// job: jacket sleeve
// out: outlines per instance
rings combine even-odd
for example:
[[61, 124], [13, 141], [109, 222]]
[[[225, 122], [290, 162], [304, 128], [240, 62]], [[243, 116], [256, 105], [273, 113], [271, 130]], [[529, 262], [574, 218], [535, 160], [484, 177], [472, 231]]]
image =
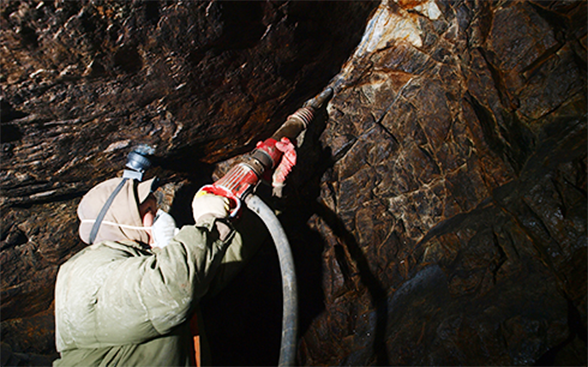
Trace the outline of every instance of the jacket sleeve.
[[236, 276], [258, 251], [262, 244], [270, 238], [269, 234], [265, 225], [257, 215], [252, 212], [247, 208], [244, 208], [241, 217], [236, 221], [233, 224], [237, 232], [240, 237], [240, 241], [233, 241], [226, 251], [211, 283], [206, 297], [213, 297], [225, 288], [231, 281]]
[[98, 315], [105, 330], [98, 330], [98, 334], [113, 342], [116, 338], [122, 342], [141, 342], [147, 339], [170, 332], [173, 328], [186, 320], [193, 304], [205, 294], [228, 246], [241, 244], [241, 236], [232, 229], [223, 235], [219, 233], [217, 219], [212, 218], [196, 226], [184, 226], [168, 246], [150, 256], [131, 257], [123, 260], [108, 277], [100, 291], [97, 307]]

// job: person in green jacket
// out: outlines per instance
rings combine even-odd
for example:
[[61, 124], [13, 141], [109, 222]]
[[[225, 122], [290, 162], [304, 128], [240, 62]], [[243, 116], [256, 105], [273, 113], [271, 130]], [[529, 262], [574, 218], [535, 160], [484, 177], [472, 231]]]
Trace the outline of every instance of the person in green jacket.
[[[90, 244], [63, 264], [58, 273], [55, 292], [56, 345], [61, 358], [54, 362], [54, 366], [187, 366], [194, 365], [194, 349], [190, 321], [195, 312], [199, 300], [207, 293], [222, 287], [256, 251], [262, 241], [265, 227], [251, 212], [244, 211], [237, 224], [228, 220], [228, 200], [223, 197], [200, 192], [193, 198], [192, 207], [195, 224], [183, 226], [169, 241], [153, 246], [157, 238], [154, 221], [158, 205], [153, 194], [153, 180], [143, 181], [114, 178], [97, 185], [84, 196], [77, 209], [80, 220], [79, 235], [83, 241]], [[92, 229], [101, 209], [118, 186], [120, 190], [103, 218], [95, 239], [90, 240]]]

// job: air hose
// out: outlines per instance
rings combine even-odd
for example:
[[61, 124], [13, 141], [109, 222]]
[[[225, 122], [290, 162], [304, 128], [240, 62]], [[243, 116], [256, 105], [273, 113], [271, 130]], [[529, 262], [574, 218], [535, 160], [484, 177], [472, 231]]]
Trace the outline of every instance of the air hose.
[[297, 296], [296, 278], [293, 257], [287, 237], [279, 221], [270, 207], [261, 200], [258, 196], [252, 194], [245, 197], [245, 203], [250, 210], [257, 214], [266, 226], [275, 245], [279, 260], [280, 268], [282, 279], [283, 305], [282, 330], [282, 337], [279, 361], [278, 366], [293, 366], [295, 360], [297, 327], [298, 323]]

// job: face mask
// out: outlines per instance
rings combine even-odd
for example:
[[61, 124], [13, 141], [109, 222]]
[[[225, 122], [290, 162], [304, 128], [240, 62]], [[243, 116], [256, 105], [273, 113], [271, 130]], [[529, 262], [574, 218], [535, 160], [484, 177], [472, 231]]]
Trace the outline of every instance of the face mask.
[[176, 226], [174, 218], [169, 214], [159, 209], [156, 214], [153, 224], [151, 227], [151, 231], [154, 242], [153, 246], [156, 247], [163, 248], [168, 245], [171, 240], [179, 230]]

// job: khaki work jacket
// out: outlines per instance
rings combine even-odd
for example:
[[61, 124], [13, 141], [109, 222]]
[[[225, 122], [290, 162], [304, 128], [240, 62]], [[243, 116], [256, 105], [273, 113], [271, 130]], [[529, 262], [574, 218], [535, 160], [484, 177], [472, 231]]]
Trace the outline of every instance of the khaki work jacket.
[[162, 249], [148, 249], [133, 241], [106, 241], [89, 246], [62, 265], [58, 274], [55, 292], [56, 342], [61, 358], [54, 362], [54, 366], [187, 366], [191, 363], [191, 337], [189, 321], [200, 298], [212, 288], [222, 287], [240, 268], [245, 259], [251, 256], [257, 249], [259, 236], [244, 247], [243, 234], [230, 227], [230, 233], [222, 241], [217, 230], [217, 219], [211, 218], [198, 225], [184, 226], [168, 246]]

